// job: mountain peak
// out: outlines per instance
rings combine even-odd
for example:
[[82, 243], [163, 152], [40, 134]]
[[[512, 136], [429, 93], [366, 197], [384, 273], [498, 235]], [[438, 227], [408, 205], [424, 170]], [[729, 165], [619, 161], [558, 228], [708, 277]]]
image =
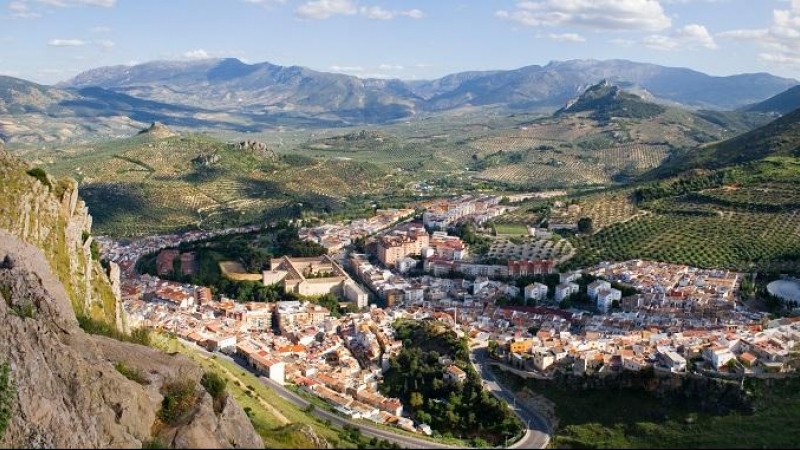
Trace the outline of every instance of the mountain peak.
[[666, 110], [663, 106], [648, 102], [639, 96], [623, 90], [618, 86], [604, 79], [598, 83], [589, 87], [578, 97], [568, 101], [565, 107], [556, 112], [556, 115], [584, 112], [591, 112], [592, 117], [598, 120], [609, 120], [614, 117], [647, 118], [657, 116]]
[[157, 139], [163, 139], [175, 136], [177, 134], [170, 130], [167, 126], [160, 122], [155, 121], [147, 128], [139, 132], [138, 134], [141, 135], [145, 134]]

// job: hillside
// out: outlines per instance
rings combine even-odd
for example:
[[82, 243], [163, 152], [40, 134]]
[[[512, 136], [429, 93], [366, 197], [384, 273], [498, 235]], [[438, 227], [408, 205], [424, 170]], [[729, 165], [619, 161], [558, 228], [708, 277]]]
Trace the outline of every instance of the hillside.
[[42, 152], [29, 156], [38, 164], [55, 174], [73, 176], [80, 182], [82, 196], [94, 216], [96, 229], [99, 233], [120, 236], [135, 236], [199, 228], [220, 228], [302, 217], [304, 211], [333, 212], [346, 208], [349, 197], [364, 192], [381, 192], [393, 186], [384, 171], [373, 164], [337, 159], [321, 159], [290, 155], [279, 157], [262, 143], [228, 144], [201, 135], [176, 135], [162, 125], [156, 124], [148, 133], [95, 145], [73, 147], [66, 151]]
[[287, 67], [264, 63], [249, 65], [235, 59], [214, 59], [194, 62], [157, 61], [131, 67], [121, 66], [96, 69], [79, 75], [60, 86], [73, 88], [100, 87], [113, 90], [140, 98], [218, 110], [234, 109], [247, 114], [272, 114], [288, 112], [301, 117], [319, 116], [323, 118], [361, 123], [379, 123], [408, 116], [414, 113], [416, 97], [399, 82], [380, 80], [366, 80], [339, 74], [319, 72], [298, 66]]
[[204, 131], [247, 133], [268, 132], [274, 130], [360, 126], [460, 114], [478, 109], [490, 115], [499, 110], [552, 112], [599, 81], [606, 79], [630, 92], [645, 96], [648, 101], [672, 106], [718, 110], [735, 108], [762, 101], [797, 84], [796, 80], [780, 78], [767, 74], [745, 74], [726, 77], [713, 77], [686, 69], [672, 68], [621, 60], [572, 60], [512, 70], [456, 73], [436, 80], [416, 81], [365, 79], [341, 74], [321, 72], [298, 66], [280, 66], [269, 63], [247, 64], [233, 58], [192, 61], [157, 61], [131, 66], [102, 67], [85, 72], [68, 81], [50, 87], [8, 77], [0, 77], [0, 138], [11, 143], [34, 145], [67, 142], [85, 142], [124, 136], [148, 123], [159, 121], [183, 131]]
[[646, 178], [650, 179], [675, 175], [684, 171], [695, 169], [716, 169], [758, 160], [771, 156], [800, 156], [800, 110], [796, 110], [763, 126], [725, 141], [700, 147], [673, 155], [663, 166], [650, 173]]
[[[72, 182], [49, 178], [42, 172], [30, 170], [0, 149], [0, 171], [4, 181], [0, 186], [0, 319], [0, 432], [0, 446], [11, 448], [137, 448], [156, 445], [171, 448], [247, 448], [264, 446], [243, 410], [235, 401], [228, 399], [221, 408], [214, 409], [211, 396], [199, 384], [204, 371], [185, 357], [165, 354], [150, 348], [87, 334], [78, 324], [90, 323], [133, 341], [126, 333], [120, 305], [111, 284], [92, 251], [91, 220]], [[175, 399], [177, 385], [184, 386], [188, 406], [176, 420], [168, 419], [167, 397]]]
[[788, 90], [757, 104], [744, 108], [745, 111], [767, 113], [782, 115], [787, 114], [800, 108], [800, 86], [796, 86]]
[[607, 121], [615, 117], [625, 118], [648, 119], [659, 115], [666, 111], [665, 107], [649, 102], [638, 96], [624, 91], [605, 80], [589, 88], [577, 98], [569, 102], [566, 107], [561, 109], [554, 114], [557, 116], [571, 113], [590, 112], [592, 117], [599, 121]]

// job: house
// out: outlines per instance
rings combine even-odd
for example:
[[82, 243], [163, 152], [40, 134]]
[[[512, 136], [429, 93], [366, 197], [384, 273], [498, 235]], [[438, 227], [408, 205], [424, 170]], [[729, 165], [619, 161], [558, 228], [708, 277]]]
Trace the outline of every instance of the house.
[[564, 283], [566, 284], [561, 284], [556, 287], [555, 296], [556, 301], [560, 302], [570, 296], [575, 294], [579, 292], [579, 285], [572, 283]]
[[682, 372], [686, 370], [686, 361], [684, 357], [673, 351], [667, 351], [662, 353], [663, 360], [665, 365], [673, 372]]
[[251, 356], [253, 364], [257, 370], [265, 374], [270, 379], [282, 385], [285, 384], [285, 370], [286, 364], [278, 359], [268, 358], [266, 352], [262, 351]]
[[544, 371], [555, 363], [555, 358], [553, 354], [545, 349], [539, 349], [534, 352], [533, 361], [534, 367], [539, 371]]
[[597, 300], [598, 295], [601, 290], [609, 290], [612, 288], [610, 283], [606, 281], [602, 280], [597, 280], [588, 285], [587, 290], [588, 295], [591, 300]]
[[549, 290], [548, 286], [538, 282], [532, 284], [525, 287], [525, 296], [526, 304], [528, 300], [532, 300], [536, 302], [540, 301], [547, 297]]
[[620, 302], [622, 295], [622, 291], [615, 289], [611, 288], [609, 289], [602, 289], [597, 292], [596, 297], [596, 304], [598, 309], [604, 313], [606, 313], [610, 310], [614, 301]]
[[449, 365], [445, 370], [444, 377], [445, 381], [456, 383], [461, 383], [466, 381], [467, 376], [465, 372], [457, 366], [453, 365]]
[[754, 367], [758, 359], [757, 356], [752, 353], [748, 352], [747, 352], [740, 354], [739, 359], [745, 367], [750, 368]]
[[717, 344], [706, 347], [703, 351], [703, 358], [717, 370], [727, 364], [731, 360], [737, 358], [727, 347]]

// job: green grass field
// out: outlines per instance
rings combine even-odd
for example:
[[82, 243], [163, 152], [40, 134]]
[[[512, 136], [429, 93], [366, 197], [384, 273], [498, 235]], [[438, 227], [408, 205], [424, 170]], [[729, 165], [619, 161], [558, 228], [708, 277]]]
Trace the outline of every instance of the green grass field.
[[528, 228], [525, 224], [519, 223], [499, 223], [492, 225], [496, 236], [513, 236], [517, 237], [522, 236], [529, 236]]

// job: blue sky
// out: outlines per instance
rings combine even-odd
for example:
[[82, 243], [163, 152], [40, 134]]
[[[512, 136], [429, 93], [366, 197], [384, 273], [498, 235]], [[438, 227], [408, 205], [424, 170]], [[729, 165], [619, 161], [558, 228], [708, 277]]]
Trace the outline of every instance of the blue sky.
[[556, 60], [621, 58], [670, 66], [688, 67], [715, 75], [762, 71], [800, 79], [800, 0], [10, 0], [0, 1], [0, 73], [48, 84], [58, 82], [87, 69], [108, 65], [131, 64], [160, 59], [195, 59], [211, 57], [236, 57], [250, 63], [266, 61], [283, 65], [300, 65], [319, 70], [342, 72], [363, 77], [434, 78], [465, 70], [509, 69]]

